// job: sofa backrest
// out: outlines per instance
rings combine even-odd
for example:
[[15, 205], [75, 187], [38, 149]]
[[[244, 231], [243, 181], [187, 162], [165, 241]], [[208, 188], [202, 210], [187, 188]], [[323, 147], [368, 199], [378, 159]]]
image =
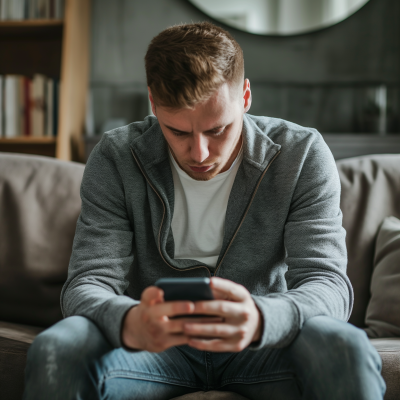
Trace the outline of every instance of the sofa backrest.
[[67, 276], [67, 271], [77, 219], [79, 215], [81, 203], [79, 193], [84, 168], [83, 164], [62, 161], [45, 157], [0, 153], [0, 320], [40, 326], [49, 326], [62, 318], [60, 307], [60, 293]]
[[[51, 158], [0, 153], [0, 320], [43, 326], [49, 326], [62, 318], [60, 307], [60, 292], [67, 275], [67, 271], [77, 219], [79, 215], [81, 203], [79, 193], [84, 168], [83, 164], [59, 161]], [[375, 238], [379, 227], [384, 217], [392, 215], [400, 218], [400, 155], [374, 155], [341, 160], [337, 162], [342, 187], [341, 204], [343, 215], [343, 225], [347, 231], [348, 263], [348, 274], [353, 285], [355, 294], [355, 304], [350, 322], [360, 327], [364, 326], [365, 312], [369, 300]]]
[[370, 282], [372, 274], [375, 241], [379, 227], [385, 217], [392, 216], [400, 217], [400, 154], [393, 155], [375, 155], [350, 158], [337, 161], [342, 188], [341, 199], [341, 207], [343, 214], [343, 225], [347, 232], [346, 240], [348, 252], [348, 268], [347, 272], [353, 286], [355, 295], [355, 303], [350, 322], [359, 327], [365, 327], [365, 315], [370, 295]]

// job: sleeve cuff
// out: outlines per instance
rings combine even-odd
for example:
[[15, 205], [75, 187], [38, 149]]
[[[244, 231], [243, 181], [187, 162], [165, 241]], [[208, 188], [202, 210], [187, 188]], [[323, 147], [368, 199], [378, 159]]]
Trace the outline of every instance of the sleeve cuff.
[[263, 329], [260, 341], [249, 345], [248, 348], [251, 350], [259, 350], [266, 347], [275, 348], [285, 347], [290, 344], [300, 330], [300, 318], [297, 308], [289, 299], [274, 297], [274, 295], [266, 296], [260, 296], [252, 295], [253, 300], [263, 316]]
[[121, 336], [122, 332], [122, 324], [125, 316], [129, 309], [139, 304], [141, 302], [124, 295], [118, 295], [111, 298], [101, 305], [97, 313], [96, 323], [97, 323], [105, 336], [114, 348], [125, 347], [122, 344]]

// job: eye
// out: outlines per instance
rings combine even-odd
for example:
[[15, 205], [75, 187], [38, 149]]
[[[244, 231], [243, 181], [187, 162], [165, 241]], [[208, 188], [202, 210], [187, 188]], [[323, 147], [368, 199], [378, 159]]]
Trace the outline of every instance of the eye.
[[225, 132], [226, 128], [225, 126], [223, 129], [216, 132], [211, 133], [215, 136], [218, 136], [223, 134]]
[[171, 129], [171, 131], [174, 135], [178, 137], [185, 136], [188, 134], [184, 133], [173, 131]]

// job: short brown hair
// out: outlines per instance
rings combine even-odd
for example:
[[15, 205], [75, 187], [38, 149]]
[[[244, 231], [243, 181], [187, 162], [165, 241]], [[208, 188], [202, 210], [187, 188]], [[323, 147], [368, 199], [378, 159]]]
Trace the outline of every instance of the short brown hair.
[[174, 108], [192, 108], [195, 104], [207, 100], [223, 83], [235, 84], [244, 81], [244, 63], [242, 49], [232, 36], [225, 30], [208, 22], [176, 25], [165, 30], [152, 39], [145, 57], [145, 64], [147, 79], [147, 84], [150, 88], [154, 101], [157, 105]]

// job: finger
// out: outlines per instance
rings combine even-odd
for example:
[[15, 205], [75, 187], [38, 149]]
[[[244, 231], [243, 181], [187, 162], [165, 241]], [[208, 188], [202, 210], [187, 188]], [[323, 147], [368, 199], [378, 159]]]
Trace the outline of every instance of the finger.
[[188, 344], [188, 343], [190, 339], [188, 336], [181, 334], [170, 334], [172, 335], [167, 335], [163, 337], [163, 340], [158, 343], [150, 343], [149, 348], [150, 351], [161, 352], [171, 347], [183, 345]]
[[165, 302], [155, 305], [150, 311], [151, 315], [155, 318], [159, 318], [165, 316], [169, 317], [187, 314], [191, 314], [194, 310], [194, 306], [193, 302], [185, 301], [168, 301], [170, 302]]
[[243, 286], [229, 280], [217, 277], [212, 277], [211, 280], [210, 285], [214, 292], [215, 289], [217, 297], [225, 296], [225, 300], [226, 299], [237, 302], [246, 300], [248, 298], [249, 294], [248, 290]]
[[163, 294], [164, 296], [163, 290], [155, 286], [150, 286], [143, 291], [141, 297], [141, 302], [142, 302], [147, 305], [151, 305], [163, 302]]
[[224, 339], [209, 339], [211, 340], [191, 338], [188, 342], [189, 346], [203, 351], [222, 352], [237, 352], [242, 351], [244, 347], [240, 346], [240, 343], [236, 340], [231, 341]]
[[219, 316], [225, 318], [239, 318], [243, 310], [243, 305], [231, 301], [219, 300], [212, 300], [210, 301], [199, 301], [194, 303], [194, 314], [201, 314]]
[[192, 323], [184, 325], [184, 333], [189, 336], [201, 337], [216, 338], [231, 338], [238, 335], [238, 328], [235, 326], [227, 324], [215, 323], [211, 324], [205, 324]]
[[190, 323], [196, 323], [200, 324], [211, 323], [219, 323], [223, 322], [223, 319], [219, 317], [212, 317], [208, 318], [182, 318], [171, 320], [166, 324], [166, 331], [169, 333], [180, 333], [184, 331], [184, 328], [185, 324]]

